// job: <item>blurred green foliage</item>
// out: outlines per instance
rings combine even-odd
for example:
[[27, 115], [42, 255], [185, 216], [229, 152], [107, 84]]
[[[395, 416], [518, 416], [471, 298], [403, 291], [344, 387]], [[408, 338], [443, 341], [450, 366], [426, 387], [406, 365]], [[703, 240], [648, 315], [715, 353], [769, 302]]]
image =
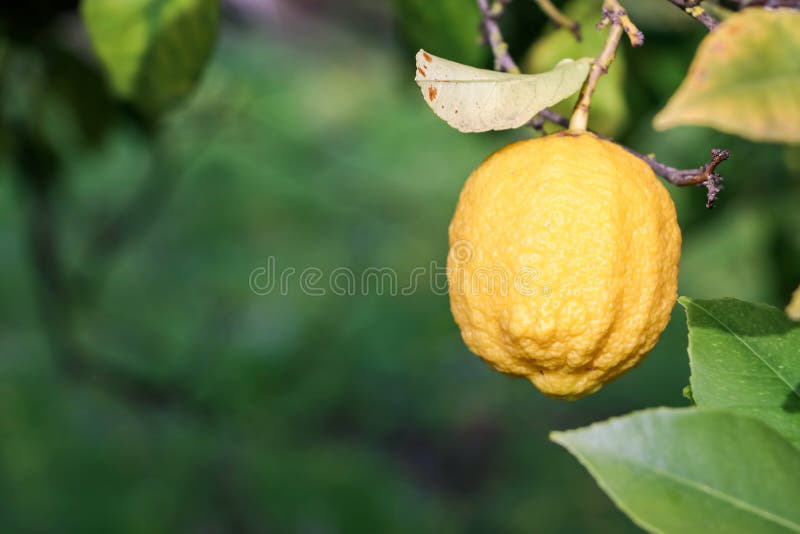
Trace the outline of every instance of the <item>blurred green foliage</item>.
[[479, 64], [489, 56], [489, 52], [481, 43], [482, 39], [480, 29], [480, 13], [474, 0], [440, 0], [433, 2], [422, 0], [393, 0], [398, 28], [404, 41], [411, 49], [423, 48], [436, 55], [458, 62], [473, 65]]
[[187, 0], [119, 2], [115, 0], [82, 0], [81, 14], [95, 51], [103, 63], [115, 91], [124, 97], [132, 100], [148, 113], [157, 114], [185, 97], [195, 85], [214, 47], [220, 7], [220, 0]]
[[[79, 136], [86, 114], [69, 98], [50, 101], [36, 92], [24, 91], [22, 104], [8, 99], [18, 88], [55, 88], [56, 65], [56, 46], [32, 48], [16, 39], [2, 63], [3, 135], [9, 139], [0, 176], [0, 509], [0, 530], [12, 532], [314, 532], [393, 531], [623, 532], [634, 528], [567, 453], [547, 440], [547, 433], [653, 405], [685, 405], [681, 390], [688, 380], [685, 321], [678, 310], [657, 348], [640, 368], [586, 399], [567, 404], [543, 398], [530, 384], [492, 372], [463, 346], [444, 297], [423, 286], [411, 296], [307, 296], [293, 283], [286, 294], [256, 295], [248, 285], [250, 273], [274, 256], [280, 269], [392, 267], [404, 281], [416, 267], [445, 262], [448, 223], [464, 178], [488, 153], [531, 132], [461, 135], [430, 114], [413, 82], [413, 55], [396, 53], [403, 45], [314, 18], [313, 6], [267, 27], [227, 24], [198, 92], [155, 131], [123, 104], [109, 100], [103, 133], [89, 146]], [[702, 30], [688, 18], [676, 26], [643, 25], [648, 45], [629, 54], [625, 85], [631, 120], [621, 139], [676, 166], [700, 166], [712, 145], [729, 148], [734, 157], [721, 168], [728, 186], [716, 211], [705, 211], [703, 190], [671, 188], [685, 236], [681, 291], [704, 297], [735, 296], [783, 305], [800, 269], [796, 206], [800, 198], [797, 171], [781, 145], [758, 145], [698, 127], [653, 133], [649, 121], [681, 80]], [[49, 224], [70, 292], [71, 311], [65, 335], [60, 300], [46, 276], [55, 264], [36, 245]], [[527, 49], [545, 28], [533, 5], [514, 4], [536, 24], [508, 20], [512, 50]], [[114, 374], [71, 370], [62, 337], [81, 348], [92, 369], [115, 369]], [[32, 169], [51, 183], [43, 197], [20, 170]], [[473, 13], [448, 20], [465, 35], [474, 31]], [[96, 65], [83, 55], [70, 55], [88, 70], [82, 81], [97, 79]], [[19, 132], [20, 122], [33, 115], [38, 127]]]

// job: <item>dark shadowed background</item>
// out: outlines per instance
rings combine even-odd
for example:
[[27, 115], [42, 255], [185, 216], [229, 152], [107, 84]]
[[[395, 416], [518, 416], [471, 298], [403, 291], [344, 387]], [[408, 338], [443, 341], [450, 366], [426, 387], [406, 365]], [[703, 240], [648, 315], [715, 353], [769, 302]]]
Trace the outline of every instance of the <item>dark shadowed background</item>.
[[[489, 52], [478, 44], [478, 13], [471, 0], [322, 1], [238, 0], [226, 3], [217, 47], [197, 91], [153, 129], [110, 97], [70, 2], [37, 2], [38, 9], [2, 8], [0, 51], [2, 115], [0, 186], [0, 532], [616, 532], [636, 529], [570, 455], [548, 440], [548, 431], [575, 427], [648, 406], [688, 404], [680, 393], [688, 378], [685, 319], [678, 309], [657, 347], [640, 367], [586, 399], [566, 403], [542, 397], [528, 382], [494, 373], [464, 347], [444, 295], [424, 278], [410, 295], [358, 291], [353, 295], [334, 295], [329, 275], [344, 267], [360, 278], [367, 268], [392, 268], [402, 288], [416, 269], [446, 262], [448, 222], [465, 178], [492, 151], [533, 131], [462, 135], [431, 114], [413, 81], [416, 49], [490, 68]], [[680, 293], [698, 297], [731, 296], [783, 306], [798, 281], [792, 274], [800, 271], [800, 150], [751, 142], [698, 127], [655, 132], [649, 122], [680, 83], [705, 28], [662, 0], [627, 2], [647, 41], [643, 48], [625, 51], [607, 113], [594, 125], [636, 149], [678, 167], [700, 166], [713, 146], [728, 148], [733, 157], [720, 168], [727, 185], [716, 210], [704, 209], [704, 190], [670, 188], [684, 233]], [[532, 1], [516, 0], [502, 21], [513, 53], [524, 65], [532, 45], [552, 31]], [[285, 291], [251, 289], [252, 274], [267, 271], [273, 257], [276, 270], [296, 269]], [[319, 269], [321, 296], [302, 290], [299, 273], [308, 267]], [[20, 116], [33, 113], [40, 129], [21, 128]]]

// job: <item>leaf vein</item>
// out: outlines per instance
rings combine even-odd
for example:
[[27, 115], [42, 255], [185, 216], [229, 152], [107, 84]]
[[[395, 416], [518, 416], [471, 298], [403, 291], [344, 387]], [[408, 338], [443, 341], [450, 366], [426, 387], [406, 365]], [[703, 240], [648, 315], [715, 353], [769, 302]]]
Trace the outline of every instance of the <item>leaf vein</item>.
[[[796, 523], [790, 519], [786, 518], [747, 502], [735, 496], [729, 494], [700, 482], [689, 479], [652, 466], [647, 464], [612, 455], [605, 455], [629, 465], [637, 467], [701, 492], [706, 494], [734, 507], [744, 511], [749, 512], [769, 521], [796, 532], [800, 532], [800, 524]], [[591, 463], [588, 458], [584, 457], [587, 463]]]
[[696, 306], [723, 327], [745, 347], [787, 386], [790, 392], [794, 393], [800, 399], [800, 392], [783, 376], [757, 351], [742, 338], [724, 322], [713, 314], [707, 309], [702, 306], [695, 301], [692, 301], [692, 305]]

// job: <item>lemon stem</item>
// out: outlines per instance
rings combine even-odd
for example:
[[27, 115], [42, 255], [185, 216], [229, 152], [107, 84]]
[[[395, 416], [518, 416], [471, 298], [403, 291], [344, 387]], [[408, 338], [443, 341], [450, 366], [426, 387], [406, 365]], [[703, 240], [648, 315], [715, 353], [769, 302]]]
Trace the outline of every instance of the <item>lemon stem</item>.
[[565, 15], [549, 0], [534, 0], [542, 11], [547, 15], [556, 26], [560, 28], [562, 27], [568, 29], [574, 36], [577, 41], [581, 41], [580, 24]]
[[609, 25], [609, 33], [603, 48], [598, 56], [594, 60], [580, 94], [569, 123], [569, 130], [576, 132], [586, 132], [591, 100], [601, 76], [607, 72], [614, 60], [623, 33], [627, 34], [633, 46], [640, 46], [644, 41], [643, 33], [630, 21], [625, 10], [617, 0], [604, 0], [603, 9], [603, 18], [596, 28], [601, 29]]

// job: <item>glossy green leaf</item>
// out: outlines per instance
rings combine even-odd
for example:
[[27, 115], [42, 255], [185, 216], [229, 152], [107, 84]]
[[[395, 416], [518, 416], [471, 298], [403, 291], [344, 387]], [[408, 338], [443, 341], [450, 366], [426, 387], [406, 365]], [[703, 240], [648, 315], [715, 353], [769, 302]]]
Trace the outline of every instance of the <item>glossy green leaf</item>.
[[540, 111], [570, 96], [579, 90], [588, 74], [591, 60], [585, 58], [574, 61], [567, 58], [552, 70], [534, 75], [512, 74], [476, 68], [441, 58], [420, 50], [416, 58], [416, 81], [425, 100], [434, 112], [451, 126], [462, 132], [478, 132], [509, 129], [521, 127]]
[[107, 72], [114, 90], [121, 96], [132, 101], [149, 113], [157, 113], [171, 106], [189, 93], [195, 86], [211, 53], [216, 37], [219, 14], [219, 0], [83, 0], [82, 15], [95, 50]]
[[[607, 30], [597, 30], [595, 26], [602, 18], [602, 0], [572, 0], [563, 9], [565, 14], [581, 24], [582, 41], [577, 41], [571, 33], [561, 28], [552, 28], [534, 43], [530, 49], [523, 64], [525, 72], [542, 72], [552, 69], [563, 57], [595, 57], [603, 47], [607, 36]], [[590, 127], [606, 135], [613, 136], [620, 132], [627, 122], [627, 109], [624, 92], [624, 83], [626, 67], [625, 47], [621, 46], [617, 51], [616, 57], [607, 74], [602, 77], [592, 98], [589, 122]], [[577, 100], [577, 94], [555, 105], [554, 110], [566, 116], [570, 115]]]
[[715, 30], [706, 36], [698, 49], [686, 78], [664, 108], [654, 119], [656, 129], [665, 129], [681, 125], [696, 125], [707, 126], [757, 141], [800, 142], [800, 31], [800, 11], [788, 9], [775, 9], [751, 8], [732, 15]]
[[716, 532], [743, 533], [800, 532], [800, 453], [771, 428], [752, 418], [730, 413], [692, 408], [678, 409], [659, 408], [636, 413], [571, 431], [551, 433], [551, 438], [576, 456], [620, 508], [640, 526], [653, 532]]
[[689, 349], [693, 398], [698, 406], [724, 408], [756, 417], [770, 425], [800, 448], [800, 325], [790, 320], [782, 310], [766, 305], [754, 304], [733, 299], [703, 300], [682, 297], [678, 300], [686, 308], [689, 331]]

